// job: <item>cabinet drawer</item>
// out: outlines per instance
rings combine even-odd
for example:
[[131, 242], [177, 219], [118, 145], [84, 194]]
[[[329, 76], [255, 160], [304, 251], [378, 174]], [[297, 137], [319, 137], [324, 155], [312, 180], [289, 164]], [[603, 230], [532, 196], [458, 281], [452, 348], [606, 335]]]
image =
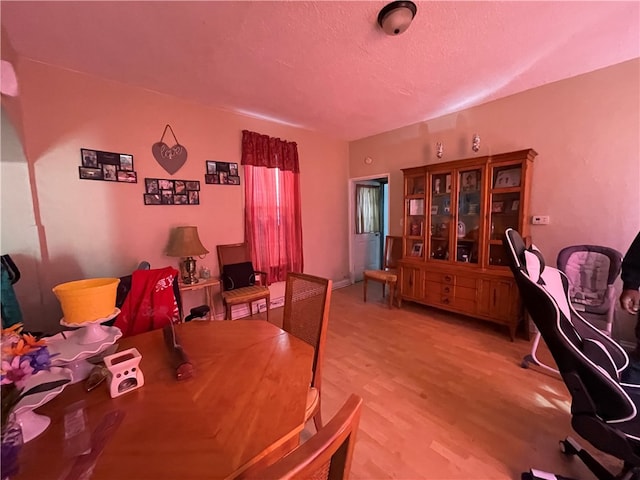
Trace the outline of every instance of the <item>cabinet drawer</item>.
[[427, 271], [426, 274], [426, 280], [433, 282], [437, 282], [445, 284], [454, 285], [455, 283], [455, 274]]

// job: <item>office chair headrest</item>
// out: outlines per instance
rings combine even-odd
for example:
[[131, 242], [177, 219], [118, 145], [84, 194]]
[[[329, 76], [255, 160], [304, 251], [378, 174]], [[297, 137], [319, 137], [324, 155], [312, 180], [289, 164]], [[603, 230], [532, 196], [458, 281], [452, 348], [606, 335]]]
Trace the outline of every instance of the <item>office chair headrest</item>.
[[524, 262], [524, 272], [533, 282], [544, 285], [544, 281], [542, 279], [542, 274], [545, 268], [545, 264], [543, 256], [537, 247], [533, 244], [528, 249], [523, 250]]

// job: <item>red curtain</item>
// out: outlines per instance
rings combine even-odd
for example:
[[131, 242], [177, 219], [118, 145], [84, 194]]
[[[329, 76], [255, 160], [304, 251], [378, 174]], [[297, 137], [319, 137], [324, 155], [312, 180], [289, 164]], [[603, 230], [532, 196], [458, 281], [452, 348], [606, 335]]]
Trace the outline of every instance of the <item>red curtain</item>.
[[299, 166], [296, 142], [289, 142], [245, 130], [243, 131], [241, 163], [244, 167], [245, 203], [245, 236], [249, 245], [255, 269], [267, 272], [269, 283], [285, 280], [287, 271], [303, 272], [303, 259], [301, 209], [299, 179]]

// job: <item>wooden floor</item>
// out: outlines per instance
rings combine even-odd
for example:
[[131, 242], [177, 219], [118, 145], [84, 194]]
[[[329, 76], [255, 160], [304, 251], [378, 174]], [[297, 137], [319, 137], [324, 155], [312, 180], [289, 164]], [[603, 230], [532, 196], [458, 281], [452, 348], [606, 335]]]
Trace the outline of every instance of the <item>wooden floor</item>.
[[[560, 380], [534, 370], [520, 368], [521, 359], [530, 349], [530, 343], [521, 339], [511, 342], [505, 328], [406, 302], [401, 309], [388, 309], [377, 286], [370, 287], [367, 304], [362, 302], [362, 283], [333, 291], [323, 379], [323, 416], [326, 423], [352, 392], [364, 397], [364, 405], [352, 467], [352, 479], [519, 479], [521, 473], [531, 467], [585, 480], [595, 478], [578, 459], [564, 457], [558, 450], [558, 441], [570, 434], [594, 454], [598, 452], [571, 430], [568, 395], [565, 386]], [[621, 462], [599, 453], [596, 458], [617, 471]], [[315, 430], [310, 422], [302, 438], [307, 438]], [[282, 308], [272, 314], [274, 323], [278, 323]]]

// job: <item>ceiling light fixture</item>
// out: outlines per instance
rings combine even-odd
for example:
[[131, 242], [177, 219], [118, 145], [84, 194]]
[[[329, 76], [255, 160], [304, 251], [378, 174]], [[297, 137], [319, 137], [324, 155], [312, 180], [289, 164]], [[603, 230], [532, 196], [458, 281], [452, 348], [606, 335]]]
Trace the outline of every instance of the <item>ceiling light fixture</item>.
[[388, 35], [398, 35], [407, 30], [417, 12], [417, 7], [415, 3], [411, 1], [394, 1], [382, 8], [378, 15], [378, 23], [384, 32]]

